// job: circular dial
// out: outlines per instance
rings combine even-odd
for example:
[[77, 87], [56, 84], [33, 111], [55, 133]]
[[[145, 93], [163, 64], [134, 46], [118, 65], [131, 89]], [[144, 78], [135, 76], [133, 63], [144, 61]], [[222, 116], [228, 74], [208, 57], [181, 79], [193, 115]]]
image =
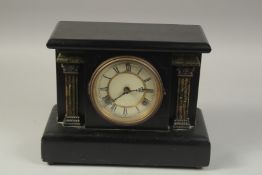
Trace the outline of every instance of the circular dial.
[[95, 71], [92, 76], [89, 86], [89, 92], [92, 103], [97, 112], [110, 121], [122, 125], [133, 125], [144, 121], [150, 117], [157, 111], [162, 101], [163, 91], [162, 83], [159, 75], [155, 68], [148, 62], [140, 58], [131, 56], [123, 56], [119, 57], [116, 57], [109, 59], [101, 64]]

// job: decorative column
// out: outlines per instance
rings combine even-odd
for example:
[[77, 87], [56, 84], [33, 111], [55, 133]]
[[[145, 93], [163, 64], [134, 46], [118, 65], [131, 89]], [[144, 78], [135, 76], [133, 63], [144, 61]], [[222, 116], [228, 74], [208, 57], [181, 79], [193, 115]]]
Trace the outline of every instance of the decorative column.
[[57, 63], [61, 63], [61, 68], [62, 66], [64, 76], [65, 102], [65, 116], [63, 121], [63, 125], [66, 126], [80, 126], [81, 124], [78, 108], [78, 79], [80, 64], [83, 63], [82, 59], [79, 57], [65, 56], [61, 54], [59, 54], [57, 58]]
[[191, 82], [192, 84], [193, 73], [195, 69], [195, 67], [199, 67], [200, 65], [199, 59], [196, 57], [187, 57], [183, 58], [179, 58], [174, 60], [174, 65], [176, 66], [177, 76], [177, 100], [176, 98], [177, 103], [176, 110], [176, 114], [173, 127], [176, 129], [189, 129], [190, 127], [189, 112], [190, 98]]

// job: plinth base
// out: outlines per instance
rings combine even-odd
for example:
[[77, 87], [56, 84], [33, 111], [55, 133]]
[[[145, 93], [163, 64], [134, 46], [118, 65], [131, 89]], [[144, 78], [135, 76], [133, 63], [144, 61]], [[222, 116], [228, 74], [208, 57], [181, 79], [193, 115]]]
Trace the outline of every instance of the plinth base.
[[194, 128], [187, 131], [163, 131], [141, 130], [113, 130], [91, 129], [82, 128], [64, 127], [56, 122], [57, 109], [55, 105], [50, 115], [46, 128], [42, 137], [41, 150], [43, 162], [44, 161], [50, 164], [79, 164], [102, 165], [144, 166], [163, 167], [199, 167], [208, 166], [210, 159], [210, 144], [203, 117], [200, 109], [197, 110], [196, 119], [196, 125]]

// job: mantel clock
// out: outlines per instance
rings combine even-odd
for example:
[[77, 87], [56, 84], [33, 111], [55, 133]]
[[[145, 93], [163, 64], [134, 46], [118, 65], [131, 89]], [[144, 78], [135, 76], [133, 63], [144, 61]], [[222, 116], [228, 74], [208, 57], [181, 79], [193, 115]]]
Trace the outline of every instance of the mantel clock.
[[210, 144], [201, 110], [197, 108], [198, 88], [202, 53], [209, 53], [211, 49], [201, 27], [197, 25], [151, 24], [125, 23], [93, 22], [83, 22], [61, 21], [57, 25], [48, 42], [47, 47], [55, 50], [57, 89], [57, 104], [52, 109], [41, 143], [42, 159], [50, 164], [81, 164], [173, 167], [202, 167], [209, 165], [210, 155]]

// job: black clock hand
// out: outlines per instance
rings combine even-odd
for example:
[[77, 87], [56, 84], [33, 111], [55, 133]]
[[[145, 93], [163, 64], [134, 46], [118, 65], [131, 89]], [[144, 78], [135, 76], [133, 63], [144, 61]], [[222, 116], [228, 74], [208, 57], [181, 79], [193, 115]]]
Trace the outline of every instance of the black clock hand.
[[126, 94], [130, 94], [129, 93], [134, 91], [139, 92], [143, 92], [147, 91], [150, 92], [154, 90], [150, 89], [149, 89], [141, 87], [140, 88], [132, 90], [131, 90], [128, 88], [124, 88], [124, 92], [114, 99], [113, 98], [113, 102], [114, 102], [121, 97]]
[[153, 89], [149, 89], [145, 88], [146, 89], [142, 89], [144, 90], [142, 91], [149, 92], [153, 93], [155, 91]]
[[131, 92], [135, 92], [133, 91], [142, 92], [143, 91], [143, 87], [135, 89], [128, 91]]
[[123, 93], [114, 99], [113, 98], [113, 102], [114, 102], [121, 97], [126, 94], [128, 93], [124, 92]]
[[128, 94], [131, 90], [127, 87], [125, 87], [124, 90], [124, 92], [120, 95], [114, 99], [113, 98], [113, 102], [114, 102], [119, 98], [126, 94]]
[[153, 89], [149, 89], [141, 87], [141, 88], [136, 89], [132, 90], [129, 91], [131, 92], [135, 91], [140, 92], [145, 92], [145, 91], [149, 92], [153, 92]]

